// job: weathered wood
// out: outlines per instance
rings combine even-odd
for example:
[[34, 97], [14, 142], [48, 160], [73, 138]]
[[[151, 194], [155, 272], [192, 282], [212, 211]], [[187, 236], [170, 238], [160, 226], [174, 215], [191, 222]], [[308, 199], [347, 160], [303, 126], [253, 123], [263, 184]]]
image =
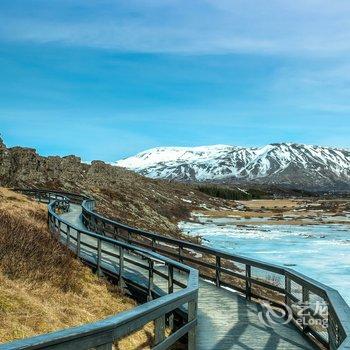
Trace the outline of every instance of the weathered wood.
[[76, 253], [78, 257], [80, 256], [81, 244], [81, 233], [78, 229], [77, 231], [77, 238]]
[[246, 281], [245, 290], [246, 298], [249, 302], [251, 299], [251, 266], [247, 264], [246, 265]]
[[154, 276], [154, 270], [153, 272], [154, 266], [154, 262], [152, 259], [148, 259], [148, 299], [149, 301], [153, 299], [153, 294], [152, 294], [154, 286], [154, 280], [153, 282]]
[[124, 261], [124, 248], [120, 246], [119, 249], [119, 274], [118, 285], [120, 289], [123, 289], [123, 279]]
[[61, 221], [58, 221], [57, 235], [58, 239], [59, 239], [61, 232]]
[[302, 301], [304, 308], [304, 309], [306, 312], [303, 316], [304, 322], [302, 326], [303, 326], [303, 330], [305, 333], [308, 329], [308, 325], [309, 319], [308, 315], [309, 309], [309, 296], [310, 292], [306, 286], [302, 286]]
[[168, 294], [169, 294], [173, 293], [174, 289], [174, 270], [172, 265], [168, 265]]
[[67, 226], [66, 229], [66, 244], [69, 248], [70, 242], [70, 226]]
[[98, 276], [102, 276], [101, 266], [102, 256], [102, 243], [101, 239], [97, 239], [97, 272]]
[[216, 285], [218, 287], [220, 287], [221, 273], [221, 258], [218, 256], [216, 256]]
[[182, 264], [183, 262], [183, 245], [180, 244], [178, 247], [178, 259]]
[[[197, 338], [196, 330], [197, 326], [194, 326], [188, 333], [188, 350], [196, 350], [197, 346], [196, 342]], [[188, 303], [188, 322], [195, 320], [197, 316], [197, 300], [195, 299]]]
[[165, 315], [162, 315], [156, 319], [154, 323], [155, 329], [155, 340], [154, 338], [155, 345], [156, 345], [162, 342], [165, 338]]
[[[168, 265], [168, 294], [172, 294], [174, 291], [174, 270], [172, 265]], [[167, 319], [168, 327], [172, 330], [174, 327], [174, 315], [175, 314], [171, 313], [167, 315]]]
[[[197, 346], [197, 350], [305, 350], [309, 350], [316, 349], [309, 342], [304, 335], [295, 328], [292, 324], [284, 325], [279, 323], [273, 324], [269, 327], [265, 326], [259, 319], [260, 305], [256, 303], [247, 301], [242, 295], [222, 288], [217, 288], [215, 284], [200, 280], [199, 290], [198, 305]], [[286, 321], [282, 318], [280, 322]]]
[[290, 307], [291, 305], [291, 300], [289, 295], [291, 295], [291, 281], [289, 277], [287, 276], [285, 276], [285, 304]]

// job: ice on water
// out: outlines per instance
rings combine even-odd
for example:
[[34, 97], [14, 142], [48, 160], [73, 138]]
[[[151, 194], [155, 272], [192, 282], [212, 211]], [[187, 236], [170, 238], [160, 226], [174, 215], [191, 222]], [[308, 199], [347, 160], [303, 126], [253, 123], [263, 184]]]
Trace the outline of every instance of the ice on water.
[[182, 222], [179, 227], [185, 232], [195, 236], [199, 235], [205, 239], [204, 244], [211, 247], [277, 264], [285, 265], [334, 288], [340, 292], [349, 305], [350, 303], [350, 225], [309, 225], [305, 226], [287, 225], [242, 225], [226, 224], [214, 221], [214, 222], [197, 223], [189, 222]]

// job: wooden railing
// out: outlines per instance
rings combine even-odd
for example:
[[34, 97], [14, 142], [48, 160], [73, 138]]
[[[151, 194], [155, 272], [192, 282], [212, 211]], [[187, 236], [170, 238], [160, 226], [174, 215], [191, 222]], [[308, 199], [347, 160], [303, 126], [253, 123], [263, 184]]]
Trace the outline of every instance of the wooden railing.
[[[187, 347], [191, 350], [196, 349], [196, 333], [198, 290], [198, 270], [153, 252], [95, 233], [74, 225], [62, 218], [58, 213], [68, 211], [70, 202], [80, 203], [87, 197], [63, 192], [32, 190], [16, 190], [34, 196], [40, 201], [49, 202], [48, 211], [48, 220], [50, 232], [77, 255], [80, 259], [94, 268], [98, 274], [105, 275], [115, 280], [121, 288], [128, 286], [132, 288], [137, 288], [137, 295], [143, 295], [147, 302], [130, 310], [105, 319], [101, 321], [85, 325], [0, 345], [0, 350], [21, 349], [96, 349], [103, 350], [112, 349], [113, 342], [140, 329], [149, 322], [154, 321], [154, 349], [159, 350], [169, 348], [181, 338], [187, 338]], [[125, 266], [125, 262], [139, 271], [137, 280], [130, 278], [130, 271]], [[162, 288], [157, 287], [154, 282], [155, 276], [165, 281]], [[165, 327], [172, 328], [172, 332], [166, 337]]]
[[[82, 218], [84, 223], [90, 230], [98, 233], [107, 239], [118, 238], [118, 245], [122, 239], [129, 248], [136, 250], [135, 245], [140, 246], [146, 249], [141, 251], [146, 254], [154, 254], [161, 253], [157, 257], [164, 260], [167, 255], [170, 260], [169, 264], [174, 264], [174, 258], [178, 261], [182, 269], [186, 266], [189, 276], [187, 288], [181, 292], [197, 293], [198, 284], [195, 280], [195, 270], [188, 268], [192, 266], [199, 270], [200, 276], [215, 283], [217, 287], [230, 288], [243, 294], [248, 300], [267, 301], [274, 306], [291, 312], [292, 319], [299, 330], [305, 334], [320, 348], [339, 349], [343, 350], [350, 349], [350, 308], [337, 291], [291, 269], [236, 255], [188, 242], [134, 228], [106, 218], [94, 211], [95, 205], [94, 200], [87, 197], [63, 192], [56, 192], [32, 190], [25, 193], [43, 197], [52, 195], [57, 196], [68, 197], [73, 202], [82, 204]], [[57, 216], [52, 216], [52, 205], [48, 213], [57, 220], [54, 227], [63, 220]], [[325, 309], [326, 313], [321, 313], [316, 309], [319, 302]], [[300, 314], [302, 310], [302, 315], [306, 314], [306, 322], [299, 323]], [[196, 297], [192, 298], [193, 308], [195, 303]], [[174, 294], [169, 290], [168, 298]], [[140, 313], [134, 320], [142, 317]], [[307, 305], [306, 309], [300, 303]], [[90, 232], [85, 234], [96, 235]], [[146, 307], [147, 303], [140, 307]]]
[[[86, 226], [104, 235], [123, 239], [130, 244], [136, 244], [172, 258], [198, 269], [201, 277], [214, 283], [219, 287], [224, 287], [236, 290], [244, 295], [248, 300], [267, 301], [273, 306], [284, 310], [290, 314], [297, 328], [307, 336], [320, 348], [339, 349], [350, 349], [350, 308], [337, 291], [325, 285], [291, 269], [240, 256], [181, 240], [176, 239], [134, 228], [106, 218], [94, 211], [95, 203], [93, 199], [85, 199], [82, 205], [83, 209], [83, 220]], [[299, 320], [303, 318], [303, 324]], [[323, 312], [319, 312], [321, 307]]]

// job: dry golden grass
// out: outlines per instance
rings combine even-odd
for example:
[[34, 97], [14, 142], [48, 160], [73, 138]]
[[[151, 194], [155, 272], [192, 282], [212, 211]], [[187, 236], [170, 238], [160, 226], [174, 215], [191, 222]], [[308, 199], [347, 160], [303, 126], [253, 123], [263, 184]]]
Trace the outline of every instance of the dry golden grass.
[[294, 208], [298, 206], [298, 201], [291, 199], [264, 199], [260, 200], [240, 201], [237, 202], [242, 204], [248, 208], [252, 210], [263, 209], [290, 209]]
[[[349, 221], [346, 215], [347, 211], [348, 200], [344, 200], [292, 199], [279, 199], [273, 200], [268, 199], [264, 200], [241, 201], [236, 202], [245, 206], [243, 208], [228, 210], [197, 210], [196, 212], [201, 214], [209, 218], [228, 218], [236, 220], [235, 224], [240, 225], [296, 225], [338, 224], [342, 224], [349, 225]], [[255, 221], [248, 221], [253, 218]]]
[[[63, 246], [51, 237], [46, 225], [47, 210], [45, 205], [34, 202], [20, 195], [0, 187], [0, 342], [4, 342], [95, 321], [135, 307], [135, 302], [118, 291], [118, 289], [95, 275], [81, 263]], [[126, 349], [148, 349], [153, 337], [153, 324], [148, 324], [141, 330], [117, 343], [115, 348]]]
[[221, 218], [232, 217], [243, 218], [262, 217], [269, 217], [272, 215], [270, 211], [263, 212], [249, 211], [229, 210], [197, 210], [196, 213], [200, 213], [206, 216], [214, 218]]
[[217, 218], [231, 217], [250, 218], [268, 218], [275, 215], [279, 213], [285, 213], [283, 214], [292, 213], [293, 209], [297, 208], [300, 203], [298, 201], [289, 199], [281, 199], [271, 200], [268, 199], [264, 200], [237, 201], [236, 202], [237, 204], [241, 204], [248, 209], [244, 210], [239, 209], [227, 210], [198, 210], [197, 212], [201, 213], [207, 216]]

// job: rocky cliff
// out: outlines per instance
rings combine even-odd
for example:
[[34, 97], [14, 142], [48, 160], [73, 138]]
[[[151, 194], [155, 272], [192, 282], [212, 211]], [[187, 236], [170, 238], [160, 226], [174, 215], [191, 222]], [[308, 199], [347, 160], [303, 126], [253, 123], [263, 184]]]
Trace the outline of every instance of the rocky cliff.
[[0, 145], [0, 186], [11, 187], [28, 187], [47, 188], [86, 193], [97, 199], [98, 210], [111, 217], [137, 227], [167, 234], [178, 234], [176, 222], [188, 216], [191, 209], [204, 205], [211, 206], [223, 205], [222, 201], [209, 197], [189, 186], [167, 181], [149, 179], [135, 173], [119, 167], [112, 166], [101, 161], [93, 161], [91, 165], [83, 163], [79, 157], [73, 156], [60, 157], [54, 156], [45, 157], [38, 155], [35, 149], [19, 147], [7, 148], [1, 140]]

